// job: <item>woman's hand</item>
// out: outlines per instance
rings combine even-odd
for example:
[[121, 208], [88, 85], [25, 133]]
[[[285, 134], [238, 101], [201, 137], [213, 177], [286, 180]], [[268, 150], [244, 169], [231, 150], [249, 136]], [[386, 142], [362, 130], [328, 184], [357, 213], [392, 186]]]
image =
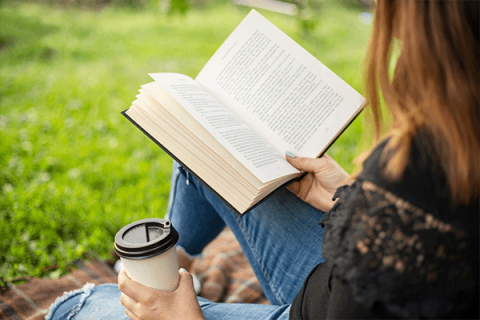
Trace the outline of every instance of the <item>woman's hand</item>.
[[152, 319], [156, 320], [163, 319], [178, 319], [180, 320], [187, 319], [191, 320], [204, 319], [202, 311], [198, 303], [196, 294], [194, 289], [192, 277], [187, 271], [180, 271], [179, 284], [178, 288], [173, 292], [160, 291], [146, 287], [130, 279], [123, 269], [119, 274], [118, 278], [119, 288], [122, 291], [121, 300], [122, 305], [126, 308], [126, 313], [132, 320], [143, 319], [141, 320]]
[[287, 188], [301, 199], [316, 208], [325, 212], [331, 209], [334, 203], [332, 198], [337, 188], [345, 184], [349, 176], [345, 170], [334, 160], [326, 154], [319, 158], [293, 157], [287, 153], [286, 158], [290, 164], [299, 170], [307, 173], [301, 180], [291, 183]]

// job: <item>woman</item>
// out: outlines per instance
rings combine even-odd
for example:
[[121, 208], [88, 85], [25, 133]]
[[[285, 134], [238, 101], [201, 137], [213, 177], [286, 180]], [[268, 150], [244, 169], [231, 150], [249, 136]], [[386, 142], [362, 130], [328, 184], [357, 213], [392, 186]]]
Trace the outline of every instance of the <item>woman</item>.
[[[179, 246], [189, 255], [196, 256], [227, 225], [233, 230], [272, 305], [218, 304], [195, 296], [191, 275], [181, 271], [179, 287], [174, 293], [154, 291], [133, 281], [122, 271], [119, 276], [119, 290], [113, 286], [89, 287], [64, 297], [52, 310], [52, 318], [61, 318], [70, 314], [76, 319], [101, 318], [100, 310], [105, 310], [110, 319], [124, 318], [125, 314], [132, 319], [289, 319], [356, 318], [479, 318], [479, 274], [480, 126], [480, 78], [479, 1], [382, 0], [378, 2], [367, 60], [366, 91], [376, 130], [375, 139], [378, 143], [369, 153], [354, 181], [345, 184], [348, 174], [328, 155], [316, 160], [286, 156], [291, 164], [308, 173], [302, 180], [279, 192], [242, 218], [237, 217], [195, 179], [188, 179], [182, 168], [175, 164], [168, 216], [180, 234]], [[384, 99], [392, 119], [384, 140], [380, 142], [383, 122], [380, 103]], [[389, 74], [394, 38], [401, 44], [392, 79]]]

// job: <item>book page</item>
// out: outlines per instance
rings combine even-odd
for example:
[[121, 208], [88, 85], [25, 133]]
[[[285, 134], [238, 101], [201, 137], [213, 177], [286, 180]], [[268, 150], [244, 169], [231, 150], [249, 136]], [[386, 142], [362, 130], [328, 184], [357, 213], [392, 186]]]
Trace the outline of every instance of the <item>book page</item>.
[[267, 182], [289, 174], [298, 173], [285, 159], [283, 155], [279, 154], [275, 149], [268, 145], [266, 141], [259, 136], [239, 119], [235, 114], [216, 100], [197, 83], [189, 77], [180, 74], [164, 73], [158, 73], [149, 75], [165, 90], [186, 110], [219, 142], [241, 163], [262, 182]]
[[316, 157], [321, 154], [360, 111], [365, 99], [357, 92], [314, 57], [256, 11], [252, 10], [249, 14], [215, 53], [197, 77], [196, 81], [260, 135], [266, 139], [282, 156], [288, 150], [299, 156]]

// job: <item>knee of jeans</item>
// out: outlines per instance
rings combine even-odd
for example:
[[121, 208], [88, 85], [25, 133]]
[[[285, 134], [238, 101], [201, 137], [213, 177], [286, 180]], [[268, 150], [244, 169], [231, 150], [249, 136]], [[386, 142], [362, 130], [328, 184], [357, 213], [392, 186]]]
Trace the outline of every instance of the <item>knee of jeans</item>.
[[181, 244], [177, 244], [176, 248], [178, 253], [179, 251], [189, 259], [191, 260], [195, 259], [199, 259], [203, 258], [203, 250], [202, 250], [198, 253], [191, 253], [186, 250]]
[[81, 308], [85, 300], [91, 293], [94, 283], [88, 283], [80, 289], [69, 292], [65, 292], [63, 296], [57, 298], [55, 302], [51, 305], [49, 309], [49, 313], [46, 315], [45, 320], [67, 319], [71, 319]]

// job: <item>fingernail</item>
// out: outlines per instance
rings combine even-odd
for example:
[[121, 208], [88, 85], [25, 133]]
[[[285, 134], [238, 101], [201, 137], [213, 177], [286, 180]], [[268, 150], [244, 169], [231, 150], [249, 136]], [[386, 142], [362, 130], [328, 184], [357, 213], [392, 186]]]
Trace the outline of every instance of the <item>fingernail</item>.
[[288, 151], [286, 151], [285, 154], [290, 157], [292, 158], [296, 158], [296, 157], [292, 152]]
[[183, 273], [188, 273], [188, 271], [186, 269], [182, 268], [180, 268], [179, 271]]

